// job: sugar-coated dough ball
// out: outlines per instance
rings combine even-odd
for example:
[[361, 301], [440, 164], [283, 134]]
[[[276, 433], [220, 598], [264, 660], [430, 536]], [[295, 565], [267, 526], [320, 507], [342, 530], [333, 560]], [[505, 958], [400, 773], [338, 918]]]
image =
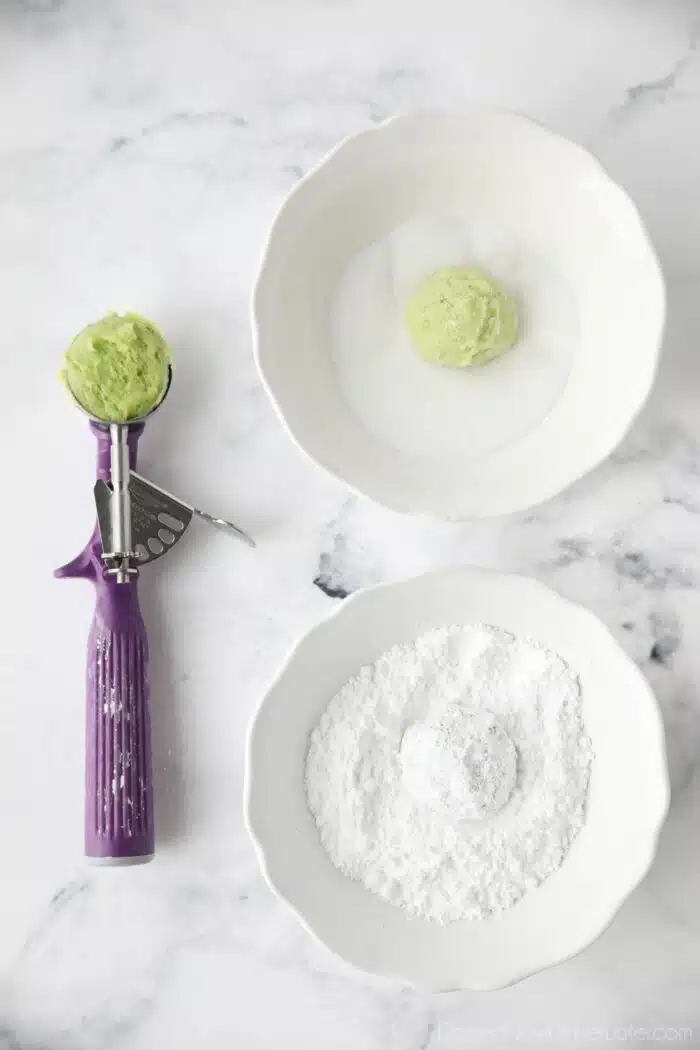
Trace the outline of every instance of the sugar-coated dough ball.
[[496, 718], [485, 712], [471, 712], [458, 705], [451, 705], [439, 718], [413, 723], [404, 733], [400, 749], [403, 785], [417, 801], [453, 820], [467, 819], [478, 820], [498, 812], [511, 796], [517, 780], [517, 751], [515, 745]]
[[452, 266], [440, 270], [422, 282], [408, 299], [405, 308], [405, 325], [420, 355], [425, 361], [443, 366], [461, 368], [484, 364], [508, 350], [516, 340], [518, 329], [516, 305], [498, 282], [478, 270], [460, 266]]

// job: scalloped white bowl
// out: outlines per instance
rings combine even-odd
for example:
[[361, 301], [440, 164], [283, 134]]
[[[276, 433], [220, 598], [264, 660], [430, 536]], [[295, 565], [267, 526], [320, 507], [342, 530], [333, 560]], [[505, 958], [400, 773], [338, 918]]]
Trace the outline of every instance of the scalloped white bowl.
[[[643, 405], [653, 383], [664, 325], [665, 291], [659, 264], [635, 205], [587, 151], [526, 118], [504, 111], [475, 107], [453, 112], [414, 112], [346, 140], [293, 189], [273, 224], [253, 298], [256, 357], [263, 383], [294, 441], [318, 464], [359, 492], [394, 510], [456, 520], [514, 512], [547, 500], [601, 462], [619, 443]], [[549, 411], [517, 439], [484, 455], [421, 455], [404, 453], [366, 428], [345, 399], [331, 353], [331, 304], [340, 276], [356, 254], [413, 216], [450, 215], [468, 227], [476, 222], [506, 246], [515, 236], [525, 270], [530, 257], [544, 260], [571, 302], [577, 337], [572, 343], [568, 380]]]
[[[470, 567], [434, 571], [405, 582], [380, 586], [356, 593], [299, 641], [250, 724], [246, 769], [246, 819], [265, 876], [272, 889], [290, 905], [307, 929], [329, 948], [361, 969], [436, 991], [460, 988], [493, 989], [507, 985], [580, 952], [604, 930], [628, 894], [637, 886], [651, 864], [670, 800], [664, 734], [658, 707], [646, 680], [596, 617], [533, 580]], [[304, 770], [309, 735], [329, 700], [351, 676], [390, 647], [443, 624], [485, 622], [531, 638], [557, 651], [580, 676], [584, 722], [595, 752], [590, 783], [586, 823], [560, 869], [500, 917], [441, 926], [408, 915], [338, 872], [325, 852], [305, 801]]]

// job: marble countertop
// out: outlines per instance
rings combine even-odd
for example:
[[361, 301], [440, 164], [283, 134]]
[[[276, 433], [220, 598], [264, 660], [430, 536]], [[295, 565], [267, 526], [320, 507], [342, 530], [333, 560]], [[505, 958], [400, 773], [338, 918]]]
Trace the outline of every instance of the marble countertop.
[[[358, 1050], [441, 1050], [598, 1042], [625, 1047], [672, 1037], [700, 1047], [700, 353], [700, 12], [694, 0], [433, 0], [428, 4], [383, 0], [140, 0], [5, 0], [0, 7], [0, 255], [4, 408], [1, 419], [5, 620], [0, 639], [0, 843], [0, 1049], [9, 1050], [131, 1050], [217, 1047]], [[655, 867], [604, 935], [578, 958], [500, 993], [428, 996], [355, 973], [313, 942], [262, 881], [244, 826], [241, 803], [245, 731], [262, 689], [296, 637], [357, 587], [462, 560], [531, 574], [598, 613], [654, 684], [666, 719], [674, 797]], [[668, 276], [670, 317], [662, 367], [652, 400], [624, 445], [604, 467], [540, 510], [509, 519], [455, 527], [402, 518], [354, 497], [307, 462], [286, 437], [262, 391], [251, 358], [248, 299], [266, 229], [284, 194], [339, 138], [408, 108], [466, 101], [491, 102], [523, 111], [593, 149], [641, 207]], [[159, 319], [176, 348], [177, 374], [169, 400], [142, 440], [141, 468], [164, 486], [239, 521], [260, 540], [255, 552], [197, 524], [169, 558], [151, 567], [141, 589], [153, 652], [154, 763], [159, 850], [154, 864], [130, 870], [90, 869], [82, 859], [83, 698], [84, 642], [94, 599], [84, 584], [52, 581], [52, 569], [79, 551], [92, 525], [93, 440], [55, 381], [58, 354], [74, 331], [108, 309], [138, 309]]]

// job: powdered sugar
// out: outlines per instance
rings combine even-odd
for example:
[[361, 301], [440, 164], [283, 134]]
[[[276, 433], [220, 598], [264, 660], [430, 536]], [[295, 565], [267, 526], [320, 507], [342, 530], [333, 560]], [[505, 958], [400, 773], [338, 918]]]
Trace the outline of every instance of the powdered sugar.
[[403, 785], [418, 801], [455, 820], [484, 818], [499, 811], [513, 792], [517, 778], [517, 752], [514, 743], [492, 715], [480, 711], [466, 712], [463, 705], [453, 703], [432, 717], [409, 726], [403, 736], [400, 748]]
[[326, 850], [338, 868], [387, 900], [425, 918], [443, 922], [464, 918], [483, 918], [507, 909], [559, 867], [582, 825], [592, 754], [580, 714], [580, 693], [576, 675], [560, 657], [533, 642], [485, 625], [443, 627], [384, 653], [375, 663], [364, 667], [331, 700], [311, 735], [306, 764], [306, 797]]

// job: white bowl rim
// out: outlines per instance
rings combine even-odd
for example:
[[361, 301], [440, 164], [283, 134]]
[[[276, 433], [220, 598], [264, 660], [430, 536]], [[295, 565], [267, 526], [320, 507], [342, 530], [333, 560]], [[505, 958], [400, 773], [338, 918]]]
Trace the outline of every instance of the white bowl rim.
[[[575, 948], [553, 956], [545, 966], [534, 966], [495, 983], [471, 981], [468, 986], [419, 984], [402, 974], [379, 967], [368, 967], [348, 958], [321, 935], [310, 918], [301, 911], [278, 886], [269, 868], [264, 844], [257, 834], [251, 814], [251, 804], [255, 779], [253, 771], [252, 750], [258, 719], [270, 696], [286, 675], [301, 648], [313, 637], [323, 633], [328, 625], [341, 617], [350, 605], [370, 600], [379, 591], [410, 586], [429, 577], [439, 578], [458, 572], [472, 572], [491, 577], [509, 577], [516, 581], [524, 581], [553, 597], [564, 606], [571, 607], [584, 614], [601, 628], [615, 648], [635, 667], [634, 663], [621, 647], [606, 624], [589, 609], [563, 596], [557, 591], [533, 577], [472, 565], [438, 567], [405, 579], [376, 584], [356, 591], [343, 600], [328, 614], [314, 624], [297, 639], [263, 694], [250, 720], [246, 738], [243, 801], [244, 821], [266, 883], [277, 898], [290, 908], [304, 929], [321, 945], [358, 971], [367, 973], [422, 991], [437, 993], [460, 991], [493, 991], [510, 987], [544, 970], [573, 959], [593, 944], [610, 926], [625, 902], [646, 877], [656, 857], [660, 837], [670, 808], [671, 794], [664, 724], [659, 703], [653, 691], [648, 687], [650, 711], [654, 718], [665, 792], [660, 798], [659, 815], [654, 832], [650, 835], [646, 857], [627, 889], [609, 909], [606, 916], [592, 936]], [[638, 675], [649, 685], [637, 667]]]
[[[253, 355], [260, 379], [277, 416], [290, 439], [310, 461], [355, 494], [369, 498], [378, 504], [397, 513], [419, 515], [436, 520], [465, 521], [505, 516], [541, 506], [600, 466], [622, 442], [635, 425], [648, 399], [656, 379], [666, 326], [667, 296], [664, 275], [659, 257], [638, 207], [626, 189], [616, 181], [596, 155], [587, 148], [522, 112], [499, 106], [473, 103], [452, 107], [420, 107], [397, 114], [343, 138], [306, 172], [279, 203], [264, 242], [250, 301]], [[475, 112], [487, 112], [535, 127], [543, 134], [575, 153], [619, 193], [643, 240], [650, 265], [654, 270], [660, 296], [656, 351], [644, 385], [633, 408], [620, 418], [616, 433], [607, 442], [607, 450], [599, 450], [570, 470], [565, 484], [544, 480], [538, 492], [526, 501], [513, 501], [503, 492], [501, 503], [495, 510], [483, 509], [471, 505], [467, 511], [446, 515], [426, 505], [414, 506], [413, 501], [392, 497], [370, 486], [364, 487], [341, 474], [327, 460], [322, 450], [311, 451], [297, 435], [273, 389], [261, 354], [262, 326], [259, 302], [279, 226], [288, 206], [317, 174], [356, 142], [378, 135], [390, 127], [429, 117], [439, 118]]]

